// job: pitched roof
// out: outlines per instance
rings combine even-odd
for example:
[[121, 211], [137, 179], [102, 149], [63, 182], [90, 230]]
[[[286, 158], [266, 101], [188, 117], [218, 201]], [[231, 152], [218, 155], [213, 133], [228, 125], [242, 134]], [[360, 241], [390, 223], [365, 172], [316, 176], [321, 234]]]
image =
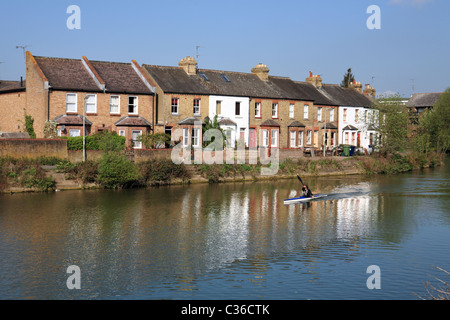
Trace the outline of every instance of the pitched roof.
[[326, 123], [326, 127], [325, 124], [320, 128], [323, 129], [338, 129], [338, 127], [333, 123], [330, 122]]
[[143, 66], [165, 93], [193, 94], [235, 96], [274, 99], [299, 99], [298, 95], [289, 86], [294, 87], [295, 85], [292, 80], [285, 78], [270, 77], [270, 81], [262, 81], [256, 74], [248, 73], [202, 69], [198, 70], [197, 74], [193, 75], [188, 75], [182, 68], [178, 67], [157, 66], [144, 64]]
[[232, 120], [228, 118], [224, 118], [219, 121], [220, 126], [221, 125], [228, 125], [235, 126], [238, 124]]
[[291, 123], [288, 127], [306, 127], [304, 124], [298, 121], [295, 121]]
[[101, 91], [80, 60], [76, 59], [56, 58], [42, 57], [34, 56], [37, 63], [48, 80], [50, 85], [53, 89], [60, 90], [89, 91]]
[[184, 119], [177, 124], [182, 125], [202, 125], [203, 123], [203, 121], [197, 118], [193, 117], [189, 117]]
[[440, 98], [443, 93], [415, 93], [407, 103], [406, 106], [409, 107], [431, 107], [435, 105]]
[[130, 63], [107, 62], [103, 61], [90, 61], [91, 64], [105, 83], [107, 91], [117, 93], [121, 93], [150, 94], [151, 92], [149, 88], [143, 82]]
[[25, 90], [26, 86], [26, 81], [10, 81], [0, 80], [0, 93], [12, 92], [17, 91], [21, 91]]
[[351, 125], [347, 125], [347, 126], [343, 128], [344, 131], [349, 130], [353, 131], [357, 131], [359, 129]]
[[145, 70], [147, 70], [152, 77], [164, 92], [169, 93], [173, 93], [186, 94], [190, 93], [201, 94], [209, 94], [209, 91], [203, 85], [200, 78], [197, 76], [189, 76], [182, 68], [176, 67], [153, 66], [144, 64], [142, 65]]
[[136, 126], [143, 127], [152, 126], [151, 123], [144, 118], [139, 116], [126, 116], [118, 121], [113, 125], [118, 126]]
[[296, 89], [299, 91], [302, 96], [307, 97], [309, 101], [310, 100], [314, 101], [314, 104], [319, 105], [334, 106], [338, 106], [337, 102], [332, 100], [319, 89], [314, 86], [313, 84], [305, 82], [296, 81]]
[[104, 82], [106, 91], [116, 93], [148, 94], [152, 94], [152, 92], [141, 79], [133, 68], [131, 63], [126, 63], [99, 61], [90, 61], [83, 57], [87, 63], [89, 67], [86, 66], [81, 59], [54, 58], [34, 56], [36, 63], [48, 80], [51, 87], [56, 90], [102, 92], [102, 87], [98, 85], [102, 83], [95, 82], [94, 77], [99, 81]]
[[261, 127], [264, 126], [280, 127], [280, 126], [276, 121], [272, 120], [267, 120], [260, 125]]
[[347, 88], [341, 87], [337, 85], [324, 84], [323, 87], [318, 89], [318, 90], [336, 105], [340, 106], [361, 107], [371, 107], [374, 101], [367, 95], [363, 94], [352, 88]]
[[[61, 115], [54, 119], [58, 124], [59, 125], [83, 125], [83, 116], [79, 115], [69, 115], [63, 114], [65, 115]], [[85, 124], [88, 125], [92, 125], [92, 122], [85, 118]]]

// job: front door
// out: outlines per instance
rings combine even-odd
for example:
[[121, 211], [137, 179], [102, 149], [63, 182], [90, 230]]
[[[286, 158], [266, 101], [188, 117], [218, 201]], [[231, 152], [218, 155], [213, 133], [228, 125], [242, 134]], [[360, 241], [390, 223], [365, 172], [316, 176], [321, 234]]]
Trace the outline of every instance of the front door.
[[250, 128], [249, 133], [249, 147], [251, 148], [255, 148], [257, 147], [256, 134], [256, 129], [252, 128]]

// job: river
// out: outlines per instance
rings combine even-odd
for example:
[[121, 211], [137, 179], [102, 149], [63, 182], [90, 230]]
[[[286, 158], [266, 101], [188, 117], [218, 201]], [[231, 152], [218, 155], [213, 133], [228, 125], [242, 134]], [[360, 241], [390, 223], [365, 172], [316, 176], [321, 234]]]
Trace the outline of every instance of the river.
[[[424, 285], [427, 281], [436, 284], [434, 276], [449, 281], [448, 276], [433, 267], [450, 270], [450, 164], [447, 160], [446, 166], [393, 176], [347, 176], [303, 178], [313, 191], [329, 194], [324, 200], [304, 204], [284, 205], [283, 200], [295, 195], [299, 187], [298, 179], [258, 182], [190, 185], [119, 191], [96, 190], [90, 191], [66, 191], [53, 193], [0, 195], [0, 299], [173, 299], [178, 300], [215, 299], [287, 300], [322, 299], [416, 299], [427, 296]], [[71, 265], [78, 266], [81, 289], [69, 290], [66, 281], [73, 274], [66, 272]], [[378, 287], [369, 289], [367, 280], [373, 276]], [[368, 267], [374, 265], [379, 268], [374, 274]]]

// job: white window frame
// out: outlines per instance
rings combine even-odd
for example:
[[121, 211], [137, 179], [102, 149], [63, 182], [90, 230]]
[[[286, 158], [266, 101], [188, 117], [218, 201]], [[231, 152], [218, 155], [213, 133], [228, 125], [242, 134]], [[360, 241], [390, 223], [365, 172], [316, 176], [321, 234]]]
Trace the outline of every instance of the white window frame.
[[360, 118], [360, 114], [359, 109], [355, 109], [355, 122], [359, 122]]
[[295, 131], [290, 131], [290, 147], [292, 148], [296, 148], [297, 146], [297, 132]]
[[290, 104], [289, 107], [289, 115], [290, 119], [294, 119], [294, 114], [295, 106], [294, 104]]
[[330, 122], [334, 122], [334, 117], [335, 113], [334, 109], [330, 109]]
[[142, 149], [142, 142], [137, 140], [138, 139], [134, 140], [134, 134], [137, 133], [138, 133], [137, 137], [136, 138], [140, 136], [138, 135], [142, 135], [142, 130], [133, 130], [132, 132], [132, 136], [133, 148], [136, 149]]
[[349, 142], [349, 132], [345, 132], [344, 135], [345, 139], [344, 137], [344, 144], [347, 144], [348, 146]]
[[278, 117], [278, 103], [272, 103], [272, 117], [273, 119], [277, 119]]
[[198, 128], [193, 128], [192, 131], [192, 146], [195, 147], [199, 147], [201, 146], [200, 141], [200, 129]]
[[[180, 100], [181, 99], [172, 97], [171, 100], [171, 114], [176, 115], [180, 114], [179, 113], [179, 106]], [[176, 108], [176, 112], [174, 112], [174, 108]], [[174, 101], [176, 101], [175, 105], [174, 102]]]
[[120, 130], [119, 131], [118, 135], [121, 136], [126, 137], [126, 131], [122, 129]]
[[322, 121], [322, 111], [323, 111], [322, 107], [318, 107], [317, 119], [318, 121]]
[[298, 131], [298, 145], [299, 149], [301, 147], [303, 147], [303, 136], [304, 132], [302, 131]]
[[305, 104], [304, 107], [304, 119], [309, 119], [309, 105]]
[[[138, 101], [138, 96], [128, 96], [128, 114], [138, 115], [138, 106], [139, 102]], [[130, 103], [130, 98], [134, 98], [133, 111], [134, 112], [130, 112], [130, 108], [131, 104]]]
[[261, 102], [255, 102], [255, 118], [261, 118]]
[[[69, 129], [69, 137], [80, 137], [81, 135], [81, 129]], [[73, 133], [74, 133], [77, 132], [77, 134], [73, 135]]]
[[[77, 113], [77, 100], [78, 98], [76, 93], [67, 93], [66, 96], [66, 112], [69, 113]], [[74, 96], [75, 98], [75, 102], [69, 102], [69, 96]], [[70, 109], [69, 111], [69, 105], [73, 105], [74, 107], [74, 109]]]
[[312, 143], [312, 130], [307, 130], [306, 143], [307, 145], [311, 145]]
[[[120, 102], [121, 98], [120, 95], [111, 95], [110, 98], [110, 114], [120, 114]], [[112, 99], [114, 98], [118, 98], [118, 103], [117, 105], [113, 105], [112, 102], [113, 102]], [[117, 110], [116, 112], [112, 111], [112, 106], [117, 106]]]
[[183, 128], [183, 147], [187, 147], [190, 146], [189, 139], [190, 135], [189, 134], [189, 128]]
[[[201, 103], [201, 99], [193, 99], [193, 115], [198, 116], [200, 116], [201, 112], [200, 111]], [[199, 104], [197, 105], [196, 106], [196, 101]]]
[[[97, 95], [95, 94], [87, 94], [86, 97], [86, 113], [94, 114], [97, 113]], [[94, 102], [88, 102], [88, 98], [90, 97], [92, 97], [94, 98]], [[88, 106], [90, 106], [93, 105], [93, 110], [89, 110]]]
[[343, 122], [347, 122], [347, 112], [348, 114], [347, 110], [349, 109], [345, 108], [343, 110]]
[[269, 130], [265, 129], [263, 129], [262, 132], [262, 146], [264, 147], [268, 147], [269, 145]]
[[272, 129], [271, 132], [271, 147], [278, 147], [278, 132], [280, 132], [276, 129]]

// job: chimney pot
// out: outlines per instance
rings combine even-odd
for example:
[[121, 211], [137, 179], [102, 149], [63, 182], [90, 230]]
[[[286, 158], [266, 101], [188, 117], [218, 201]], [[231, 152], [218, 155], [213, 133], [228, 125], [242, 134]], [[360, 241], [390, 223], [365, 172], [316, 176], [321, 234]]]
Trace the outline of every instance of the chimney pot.
[[197, 66], [198, 64], [193, 57], [187, 56], [187, 57], [179, 61], [179, 67], [183, 68], [185, 72], [189, 75], [195, 75], [197, 72]]

